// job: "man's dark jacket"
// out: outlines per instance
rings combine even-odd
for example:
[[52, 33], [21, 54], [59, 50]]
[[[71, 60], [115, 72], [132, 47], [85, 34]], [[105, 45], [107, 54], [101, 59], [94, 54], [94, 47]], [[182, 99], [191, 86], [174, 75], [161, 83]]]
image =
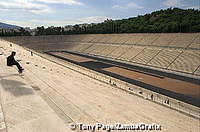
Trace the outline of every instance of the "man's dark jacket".
[[14, 56], [11, 55], [7, 57], [7, 66], [11, 66], [16, 63], [16, 59], [15, 61]]

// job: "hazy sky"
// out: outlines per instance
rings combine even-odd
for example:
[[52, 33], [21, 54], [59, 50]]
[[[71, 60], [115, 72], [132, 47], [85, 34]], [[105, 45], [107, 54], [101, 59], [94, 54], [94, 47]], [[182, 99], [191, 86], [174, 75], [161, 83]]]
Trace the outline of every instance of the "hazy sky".
[[62, 26], [70, 24], [90, 23], [101, 22], [108, 18], [111, 19], [117, 19], [133, 17], [138, 15], [142, 15], [146, 13], [149, 13], [156, 10], [165, 9], [171, 7], [177, 7], [185, 9], [192, 8], [199, 9], [200, 5], [200, 0], [0, 0], [0, 11], [1, 13], [0, 18], [0, 22], [3, 22], [11, 24], [19, 25], [21, 26], [34, 28], [34, 27], [43, 25], [44, 26]]

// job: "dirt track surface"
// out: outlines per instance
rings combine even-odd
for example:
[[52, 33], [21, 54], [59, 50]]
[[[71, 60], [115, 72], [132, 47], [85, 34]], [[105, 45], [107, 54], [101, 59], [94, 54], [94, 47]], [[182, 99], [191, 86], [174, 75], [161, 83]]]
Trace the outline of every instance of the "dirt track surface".
[[200, 95], [200, 86], [195, 84], [190, 83], [165, 77], [163, 78], [152, 76], [147, 74], [134, 71], [121, 68], [117, 67], [111, 67], [103, 69], [103, 70], [114, 73], [119, 75], [124, 76], [128, 78], [140, 81], [151, 85], [155, 86], [171, 91], [182, 94], [190, 96], [198, 99]]

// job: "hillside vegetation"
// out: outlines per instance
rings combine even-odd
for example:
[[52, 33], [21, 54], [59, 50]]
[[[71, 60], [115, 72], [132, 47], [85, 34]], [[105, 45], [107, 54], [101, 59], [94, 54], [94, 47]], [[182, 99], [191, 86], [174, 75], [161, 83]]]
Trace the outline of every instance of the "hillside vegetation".
[[39, 29], [44, 29], [42, 30], [37, 30], [37, 35], [42, 35], [49, 34], [47, 35], [56, 34], [88, 34], [109, 33], [175, 33], [180, 32], [185, 33], [200, 32], [200, 10], [188, 9], [187, 10], [176, 8], [169, 8], [169, 9], [152, 12], [151, 14], [148, 14], [127, 19], [117, 20], [105, 20], [104, 22], [96, 24], [82, 25], [74, 25], [71, 30], [64, 31], [64, 29], [60, 27], [49, 28], [45, 29], [40, 27], [37, 28]]
[[113, 20], [106, 21], [102, 23], [89, 27], [87, 30], [88, 33], [160, 33], [165, 32], [163, 33], [188, 32], [200, 32], [200, 10], [196, 10], [192, 9], [185, 10], [176, 8], [172, 9], [173, 8], [168, 8], [170, 9], [157, 11], [150, 14], [146, 14], [146, 15], [127, 19], [119, 20], [111, 21]]

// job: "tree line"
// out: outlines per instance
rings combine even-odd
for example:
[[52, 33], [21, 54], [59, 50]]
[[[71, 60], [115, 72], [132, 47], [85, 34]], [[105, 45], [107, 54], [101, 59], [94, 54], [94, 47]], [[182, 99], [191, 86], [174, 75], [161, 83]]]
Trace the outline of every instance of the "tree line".
[[187, 33], [200, 32], [200, 10], [190, 9], [185, 9], [187, 10], [176, 8], [169, 8], [169, 9], [152, 12], [151, 14], [148, 14], [131, 18], [119, 20], [105, 20], [104, 22], [96, 24], [89, 24], [84, 26], [82, 25], [74, 25], [72, 29], [70, 30], [65, 31], [63, 28], [59, 27], [51, 28], [51, 30], [48, 28], [41, 30], [37, 30], [39, 31], [35, 34], [37, 35], [46, 34], [44, 35], [59, 34], [96, 34], [101, 33], [99, 34], [116, 33], [176, 33], [178, 32], [183, 33]]
[[0, 35], [1, 37], [12, 36], [30, 36], [31, 35], [30, 32], [27, 31], [23, 28], [19, 28], [21, 29], [0, 29]]
[[184, 33], [188, 32], [189, 33], [196, 32], [200, 32], [200, 10], [189, 9], [185, 10], [177, 8], [170, 8], [166, 10], [162, 10], [154, 12], [153, 13], [127, 19], [119, 20], [110, 20], [88, 27], [86, 31], [80, 32], [82, 33], [175, 33], [180, 32]]

